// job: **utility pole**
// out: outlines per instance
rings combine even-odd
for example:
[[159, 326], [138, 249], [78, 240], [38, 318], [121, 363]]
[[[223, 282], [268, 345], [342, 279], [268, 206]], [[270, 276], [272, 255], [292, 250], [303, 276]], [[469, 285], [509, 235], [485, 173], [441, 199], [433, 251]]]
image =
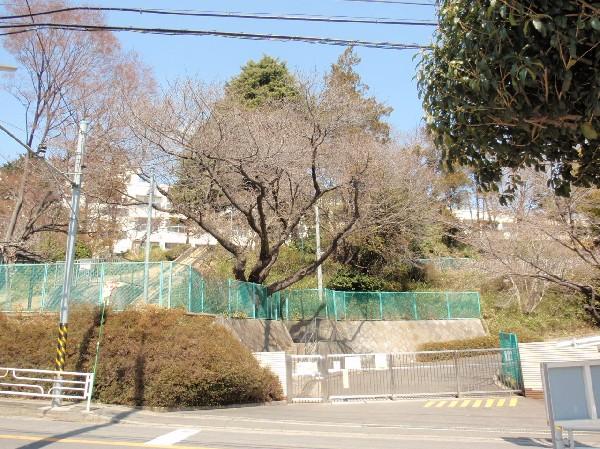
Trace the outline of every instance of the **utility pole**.
[[144, 279], [144, 299], [148, 305], [148, 302], [149, 264], [151, 251], [151, 241], [150, 241], [152, 229], [152, 220], [155, 184], [155, 177], [152, 173], [150, 181], [150, 185], [148, 197], [147, 222], [146, 229], [145, 256]]
[[[78, 221], [82, 175], [82, 164], [88, 127], [87, 121], [82, 120], [79, 125], [79, 131], [77, 147], [75, 158], [75, 170], [73, 174], [72, 187], [71, 210], [68, 231], [68, 235], [64, 275], [63, 289], [60, 306], [59, 331], [56, 359], [56, 370], [59, 371], [58, 379], [60, 380], [60, 372], [64, 370], [66, 355], [66, 351], [68, 332], [68, 320], [69, 302], [70, 298], [74, 267], [75, 249], [78, 226]], [[53, 402], [53, 406], [60, 406], [60, 398], [54, 398]], [[58, 391], [61, 391], [60, 386], [57, 382]]]
[[[314, 207], [315, 215], [315, 229], [316, 251], [316, 260], [320, 260], [321, 256], [320, 227], [320, 222], [319, 209], [318, 204], [315, 203]], [[320, 263], [317, 267], [317, 274], [318, 294], [320, 302], [323, 302], [323, 281], [322, 266]]]

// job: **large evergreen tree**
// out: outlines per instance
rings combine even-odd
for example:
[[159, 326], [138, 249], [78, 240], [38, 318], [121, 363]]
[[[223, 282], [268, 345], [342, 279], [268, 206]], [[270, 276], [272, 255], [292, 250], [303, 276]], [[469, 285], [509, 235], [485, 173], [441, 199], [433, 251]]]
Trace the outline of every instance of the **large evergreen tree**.
[[227, 95], [238, 100], [243, 104], [250, 107], [256, 107], [273, 100], [280, 100], [297, 96], [298, 92], [295, 78], [289, 71], [285, 63], [275, 58], [268, 56], [264, 56], [261, 60], [257, 62], [251, 60], [242, 67], [240, 74], [230, 80], [226, 87]]

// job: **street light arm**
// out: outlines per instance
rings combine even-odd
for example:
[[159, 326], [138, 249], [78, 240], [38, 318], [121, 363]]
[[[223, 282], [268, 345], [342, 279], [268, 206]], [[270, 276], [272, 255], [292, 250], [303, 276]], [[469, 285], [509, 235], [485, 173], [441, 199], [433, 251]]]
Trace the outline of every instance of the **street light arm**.
[[[23, 142], [13, 134], [5, 127], [0, 123], [0, 129], [8, 135], [14, 140], [26, 149], [31, 156], [36, 156], [36, 153], [30, 146]], [[44, 163], [52, 170], [57, 174], [69, 182], [69, 184], [73, 185], [73, 181], [64, 173], [44, 159], [43, 158]]]

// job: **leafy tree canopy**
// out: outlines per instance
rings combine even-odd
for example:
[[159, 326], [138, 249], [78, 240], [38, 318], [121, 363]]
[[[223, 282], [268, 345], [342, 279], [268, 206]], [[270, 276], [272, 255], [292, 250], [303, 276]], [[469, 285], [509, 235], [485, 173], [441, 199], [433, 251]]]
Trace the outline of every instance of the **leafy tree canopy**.
[[268, 56], [264, 56], [261, 60], [257, 62], [250, 60], [242, 69], [239, 75], [230, 80], [226, 87], [227, 94], [249, 107], [256, 107], [268, 101], [295, 97], [298, 93], [294, 76], [290, 73], [285, 63], [275, 58]]
[[343, 90], [349, 97], [362, 104], [368, 112], [368, 126], [366, 130], [383, 141], [389, 141], [390, 128], [388, 123], [385, 120], [394, 109], [380, 102], [374, 97], [368, 96], [369, 87], [363, 83], [359, 74], [357, 73], [356, 68], [360, 63], [361, 59], [354, 51], [353, 47], [348, 47], [340, 56], [336, 62], [331, 65], [331, 69], [327, 76], [325, 81], [330, 87], [335, 86], [339, 89]]
[[[542, 0], [534, 2], [515, 0], [441, 0], [438, 11], [439, 27], [435, 44], [422, 58], [418, 77], [419, 91], [424, 103], [428, 124], [437, 144], [443, 149], [445, 162], [450, 166], [458, 164], [472, 167], [479, 183], [484, 189], [497, 190], [507, 169], [530, 167], [548, 172], [551, 186], [561, 195], [569, 194], [571, 185], [585, 186], [600, 185], [600, 4], [581, 0]], [[507, 193], [511, 193], [519, 177], [512, 174]]]

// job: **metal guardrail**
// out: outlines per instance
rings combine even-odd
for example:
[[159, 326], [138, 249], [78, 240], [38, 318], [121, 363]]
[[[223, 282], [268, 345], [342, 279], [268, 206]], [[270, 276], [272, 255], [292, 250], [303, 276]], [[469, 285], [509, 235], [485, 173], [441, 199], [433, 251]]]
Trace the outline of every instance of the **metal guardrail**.
[[477, 395], [481, 394], [518, 393], [522, 391], [504, 374], [512, 371], [518, 360], [511, 349], [498, 348], [449, 351], [430, 351], [403, 353], [343, 354], [333, 354], [325, 357], [315, 356], [291, 356], [290, 398], [299, 402], [361, 398], [385, 398], [404, 397]]
[[90, 410], [94, 373], [88, 373], [30, 369], [10, 368], [0, 367], [0, 395], [19, 396], [45, 398], [75, 400], [87, 400], [86, 409]]

